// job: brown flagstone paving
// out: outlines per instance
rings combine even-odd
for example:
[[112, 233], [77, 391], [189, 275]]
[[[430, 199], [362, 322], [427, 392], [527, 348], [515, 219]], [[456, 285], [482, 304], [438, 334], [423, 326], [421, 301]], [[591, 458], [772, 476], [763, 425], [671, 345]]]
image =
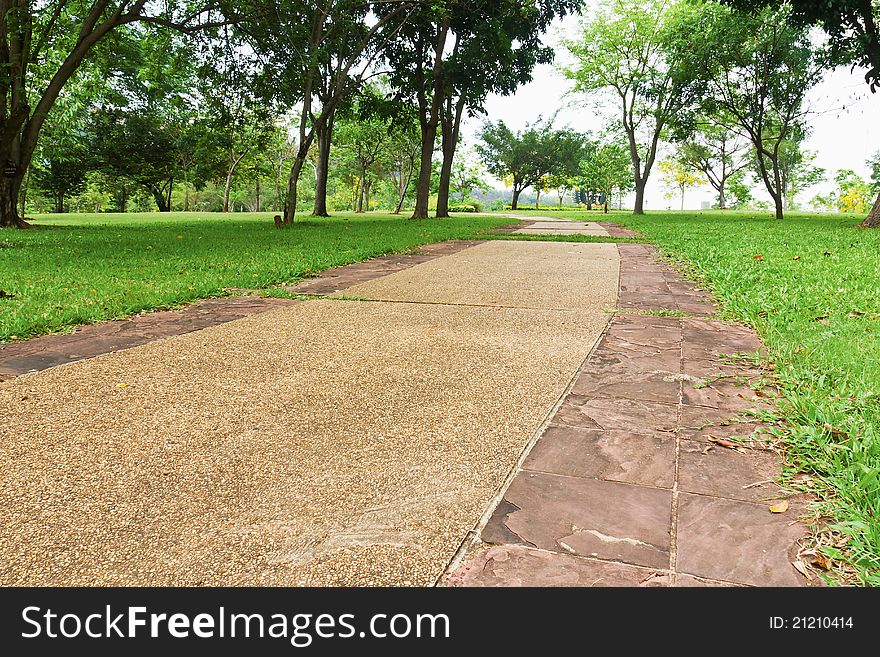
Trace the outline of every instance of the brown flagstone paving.
[[[810, 500], [788, 496], [778, 484], [780, 457], [758, 439], [733, 450], [716, 442], [766, 436], [749, 410], [769, 407], [772, 389], [759, 394], [749, 386], [767, 378], [751, 358], [762, 351], [761, 339], [750, 329], [717, 321], [710, 296], [664, 265], [650, 245], [618, 244], [621, 266], [618, 313], [485, 522], [451, 567], [443, 583], [456, 586], [818, 586], [819, 578], [808, 581], [792, 565], [808, 529], [798, 521]], [[786, 513], [771, 513], [768, 506], [787, 498], [791, 506]], [[625, 235], [610, 224], [602, 224], [611, 235]], [[675, 316], [645, 314], [676, 310]]]

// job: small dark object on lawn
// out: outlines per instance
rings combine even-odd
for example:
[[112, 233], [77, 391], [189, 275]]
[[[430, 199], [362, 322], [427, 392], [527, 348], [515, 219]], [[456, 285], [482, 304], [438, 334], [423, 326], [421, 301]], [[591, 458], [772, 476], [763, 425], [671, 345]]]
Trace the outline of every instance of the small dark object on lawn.
[[0, 291], [0, 299], [7, 298], [14, 298], [16, 294], [5, 292], [7, 291], [1, 290]]
[[276, 228], [282, 228], [283, 226], [283, 220], [281, 216], [282, 215], [275, 215], [273, 219], [274, 220], [274, 224]]

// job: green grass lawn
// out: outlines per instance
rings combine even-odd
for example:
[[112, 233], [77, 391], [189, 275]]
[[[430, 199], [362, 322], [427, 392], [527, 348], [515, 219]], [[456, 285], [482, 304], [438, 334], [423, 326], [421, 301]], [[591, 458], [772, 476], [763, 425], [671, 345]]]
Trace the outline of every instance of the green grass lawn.
[[451, 239], [469, 238], [496, 225], [510, 224], [509, 218], [465, 216], [442, 220], [410, 221], [403, 217], [373, 213], [366, 215], [342, 214], [329, 219], [306, 218], [286, 230], [275, 229], [270, 214], [152, 213], [148, 214], [37, 215], [34, 230], [0, 230], [0, 343], [92, 322], [134, 314], [147, 309], [168, 308], [199, 299], [224, 295], [227, 288], [265, 289], [294, 282], [329, 268], [389, 253], [408, 251], [419, 245]]
[[[753, 325], [765, 340], [783, 388], [783, 433], [790, 467], [787, 474], [808, 473], [820, 488], [823, 510], [835, 521], [834, 529], [846, 537], [845, 559], [856, 566], [864, 583], [880, 585], [880, 231], [855, 227], [862, 216], [792, 214], [780, 223], [765, 214], [707, 212], [703, 213], [658, 212], [639, 217], [624, 212], [611, 215], [611, 219], [641, 232], [668, 254], [684, 261], [723, 303], [723, 315]], [[585, 213], [569, 212], [563, 215], [582, 219]], [[831, 547], [831, 556], [843, 556]]]

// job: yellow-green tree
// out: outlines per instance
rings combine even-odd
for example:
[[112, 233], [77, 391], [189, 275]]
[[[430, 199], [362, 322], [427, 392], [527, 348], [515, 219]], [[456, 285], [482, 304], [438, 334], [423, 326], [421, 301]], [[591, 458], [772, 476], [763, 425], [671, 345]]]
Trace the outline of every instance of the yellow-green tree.
[[680, 209], [684, 211], [684, 202], [686, 190], [692, 188], [700, 186], [703, 182], [703, 178], [695, 173], [694, 171], [677, 160], [671, 159], [667, 159], [660, 162], [658, 166], [661, 173], [661, 181], [665, 191], [665, 198], [672, 199], [676, 194], [680, 194], [681, 205]]

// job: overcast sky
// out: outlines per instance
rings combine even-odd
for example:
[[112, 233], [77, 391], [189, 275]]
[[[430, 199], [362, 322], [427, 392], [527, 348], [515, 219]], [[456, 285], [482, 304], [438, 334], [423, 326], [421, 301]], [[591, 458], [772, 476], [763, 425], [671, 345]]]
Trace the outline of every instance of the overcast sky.
[[[841, 69], [826, 74], [823, 80], [809, 94], [808, 103], [815, 113], [810, 121], [812, 131], [804, 146], [817, 154], [815, 164], [826, 169], [831, 178], [838, 169], [850, 168], [867, 177], [866, 159], [880, 150], [880, 94], [871, 94], [861, 72]], [[520, 129], [540, 115], [548, 116], [560, 108], [557, 126], [568, 126], [579, 131], [598, 130], [604, 123], [596, 110], [575, 96], [566, 96], [572, 85], [558, 70], [558, 66], [566, 61], [566, 52], [559, 42], [564, 35], [577, 34], [578, 18], [570, 17], [552, 27], [545, 40], [557, 49], [557, 64], [537, 67], [533, 82], [522, 87], [511, 97], [491, 96], [486, 105], [488, 117], [504, 120], [511, 128]], [[680, 201], [665, 199], [656, 166], [649, 181], [646, 202], [648, 208], [661, 209], [671, 206], [677, 209]], [[686, 209], [699, 209], [702, 202], [712, 202], [715, 196], [714, 190], [707, 186], [687, 192], [685, 202]], [[473, 145], [483, 119], [469, 119], [463, 128], [465, 144]], [[826, 184], [806, 191], [797, 199], [805, 204], [817, 192], [826, 193], [834, 187], [833, 183]]]

